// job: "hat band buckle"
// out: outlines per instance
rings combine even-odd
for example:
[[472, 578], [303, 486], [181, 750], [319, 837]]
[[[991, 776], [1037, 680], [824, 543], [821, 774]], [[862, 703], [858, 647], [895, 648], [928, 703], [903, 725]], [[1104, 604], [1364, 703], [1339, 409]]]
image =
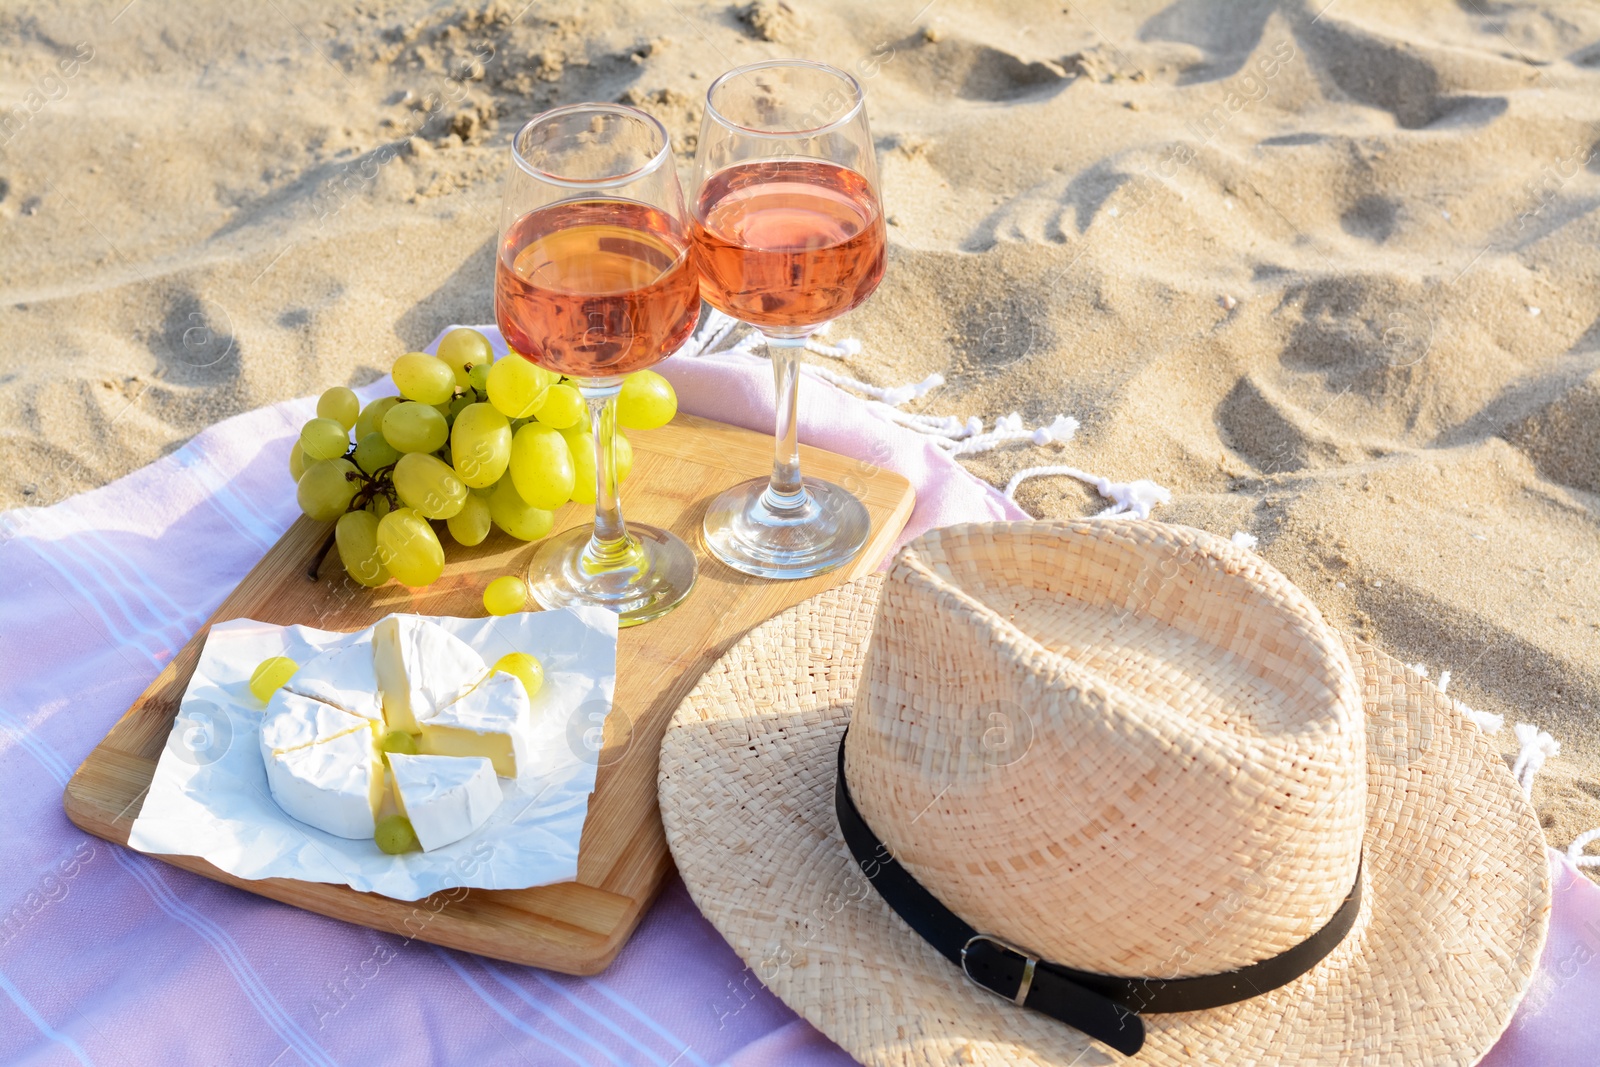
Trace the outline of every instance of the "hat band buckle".
[[[1039, 959], [1030, 955], [1020, 948], [992, 935], [980, 933], [968, 939], [960, 949], [960, 961], [963, 974], [973, 983], [999, 997], [1010, 1000], [1019, 1007], [1025, 1006], [1027, 996], [1032, 986]], [[976, 942], [986, 942], [1023, 960], [1022, 974], [1015, 995], [1009, 996], [986, 984], [972, 974], [968, 966], [968, 952]]]

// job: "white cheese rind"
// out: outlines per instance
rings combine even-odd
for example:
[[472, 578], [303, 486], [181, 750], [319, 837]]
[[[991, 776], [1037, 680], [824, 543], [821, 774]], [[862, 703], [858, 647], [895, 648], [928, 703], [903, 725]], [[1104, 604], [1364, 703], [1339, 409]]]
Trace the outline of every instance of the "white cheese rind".
[[424, 851], [432, 851], [465, 838], [484, 824], [501, 803], [503, 796], [490, 759], [398, 754], [391, 753], [389, 759], [396, 797]]
[[328, 740], [368, 725], [368, 721], [326, 703], [279, 688], [272, 696], [263, 715], [260, 740], [263, 757], [269, 760], [273, 754]]
[[483, 678], [488, 668], [475, 650], [440, 626], [414, 615], [392, 615], [380, 621], [373, 629], [373, 655], [378, 686], [381, 690], [384, 716], [389, 728], [418, 734], [421, 722], [471, 689]]
[[267, 756], [265, 763], [269, 787], [278, 805], [293, 818], [334, 835], [352, 839], [371, 838], [375, 830], [376, 814], [385, 793], [384, 769], [370, 725], [326, 741]]
[[532, 712], [525, 688], [518, 677], [502, 671], [494, 671], [467, 693], [422, 720], [419, 749], [424, 753], [446, 756], [481, 756], [491, 758], [496, 773], [502, 777], [515, 778], [529, 766], [532, 729]]
[[330, 704], [354, 715], [371, 720], [382, 720], [382, 706], [373, 659], [373, 648], [368, 634], [361, 634], [345, 645], [329, 650], [311, 660], [287, 681], [282, 689]]

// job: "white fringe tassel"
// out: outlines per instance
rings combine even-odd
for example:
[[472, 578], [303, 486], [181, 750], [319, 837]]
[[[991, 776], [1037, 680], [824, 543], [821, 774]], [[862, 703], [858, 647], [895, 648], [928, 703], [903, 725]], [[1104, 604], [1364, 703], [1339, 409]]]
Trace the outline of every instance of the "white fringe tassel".
[[1064, 475], [1094, 487], [1101, 497], [1114, 501], [1112, 506], [1097, 514], [1093, 518], [1109, 518], [1121, 516], [1143, 519], [1148, 517], [1155, 506], [1170, 502], [1171, 491], [1151, 481], [1142, 479], [1125, 483], [1116, 483], [1069, 466], [1043, 466], [1021, 470], [1011, 478], [1004, 491], [1006, 497], [1012, 500], [1019, 485], [1030, 477]]
[[1030, 429], [1024, 423], [1019, 413], [1013, 412], [997, 419], [993, 430], [969, 435], [940, 445], [953, 456], [969, 455], [989, 451], [1003, 444], [1016, 441], [1027, 441], [1036, 446], [1056, 442], [1067, 442], [1074, 436], [1079, 425], [1078, 421], [1070, 416], [1058, 415], [1047, 425]]
[[1548, 733], [1529, 723], [1517, 723], [1514, 727], [1515, 736], [1519, 744], [1519, 752], [1513, 765], [1512, 773], [1527, 795], [1531, 796], [1531, 788], [1534, 777], [1543, 767], [1548, 758], [1559, 754], [1560, 744]]
[[860, 393], [891, 407], [895, 407], [922, 397], [932, 390], [946, 383], [944, 377], [937, 372], [917, 383], [893, 387], [878, 387], [830, 369], [807, 364], [804, 372], [844, 389]]
[[955, 440], [976, 435], [982, 432], [982, 420], [974, 416], [963, 420], [957, 416], [939, 416], [917, 413], [910, 413], [885, 405], [882, 412], [893, 421], [918, 432], [937, 437]]
[[1569, 846], [1566, 853], [1568, 859], [1579, 867], [1600, 867], [1600, 855], [1585, 855], [1584, 851], [1590, 843], [1600, 838], [1600, 828], [1595, 828], [1578, 835]]
[[857, 338], [846, 338], [837, 345], [828, 345], [813, 334], [807, 341], [805, 348], [809, 351], [820, 356], [836, 359], [849, 358], [859, 354], [862, 350], [862, 344]]

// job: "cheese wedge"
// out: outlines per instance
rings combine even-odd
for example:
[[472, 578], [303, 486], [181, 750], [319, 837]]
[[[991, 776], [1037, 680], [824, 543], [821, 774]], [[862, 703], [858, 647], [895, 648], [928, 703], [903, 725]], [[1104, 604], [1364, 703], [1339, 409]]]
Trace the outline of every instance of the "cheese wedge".
[[532, 712], [525, 688], [518, 677], [502, 671], [494, 671], [461, 697], [421, 720], [419, 748], [422, 753], [444, 756], [482, 756], [491, 760], [497, 775], [514, 779], [528, 767], [532, 728]]
[[371, 726], [364, 721], [359, 729], [320, 742], [272, 754], [264, 760], [271, 794], [283, 811], [297, 820], [337, 836], [354, 839], [371, 838], [375, 829], [376, 815], [386, 790], [384, 768]]
[[390, 615], [373, 627], [372, 647], [377, 682], [382, 694], [383, 713], [389, 729], [420, 733], [420, 722], [466, 693], [482, 679], [488, 668], [474, 649], [441, 627], [414, 615]]
[[326, 703], [279, 688], [272, 696], [263, 717], [260, 740], [263, 757], [269, 760], [273, 755], [330, 740], [343, 734], [370, 727], [369, 721]]
[[460, 758], [431, 755], [410, 755], [391, 753], [389, 759], [395, 795], [402, 813], [406, 815], [424, 851], [431, 851], [465, 838], [485, 823], [502, 802], [502, 792], [490, 760], [483, 758]]
[[362, 634], [349, 643], [318, 655], [296, 672], [282, 688], [287, 691], [324, 702], [351, 714], [372, 720], [382, 719], [382, 707], [374, 664], [373, 648], [368, 635]]

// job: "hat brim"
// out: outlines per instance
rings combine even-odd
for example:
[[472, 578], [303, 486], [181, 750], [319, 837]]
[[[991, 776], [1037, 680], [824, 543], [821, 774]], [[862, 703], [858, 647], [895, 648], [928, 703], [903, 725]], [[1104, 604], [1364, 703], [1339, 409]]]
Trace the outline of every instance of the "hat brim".
[[1550, 889], [1544, 839], [1533, 810], [1496, 752], [1435, 687], [1368, 645], [1347, 641], [1361, 683], [1368, 726], [1368, 812], [1363, 913], [1347, 939], [1314, 969], [1290, 984], [1247, 1001], [1203, 1012], [1146, 1016], [1147, 1043], [1131, 1061], [1052, 1019], [1012, 1005], [973, 985], [890, 911], [864, 879], [840, 836], [832, 806], [837, 747], [851, 711], [883, 579], [874, 576], [822, 593], [755, 628], [715, 663], [677, 710], [664, 736], [659, 776], [661, 812], [673, 856], [695, 903], [771, 991], [865, 1065], [880, 1067], [965, 1064], [1286, 1064], [1475, 1064], [1502, 1033], [1531, 978], [1547, 935]]

